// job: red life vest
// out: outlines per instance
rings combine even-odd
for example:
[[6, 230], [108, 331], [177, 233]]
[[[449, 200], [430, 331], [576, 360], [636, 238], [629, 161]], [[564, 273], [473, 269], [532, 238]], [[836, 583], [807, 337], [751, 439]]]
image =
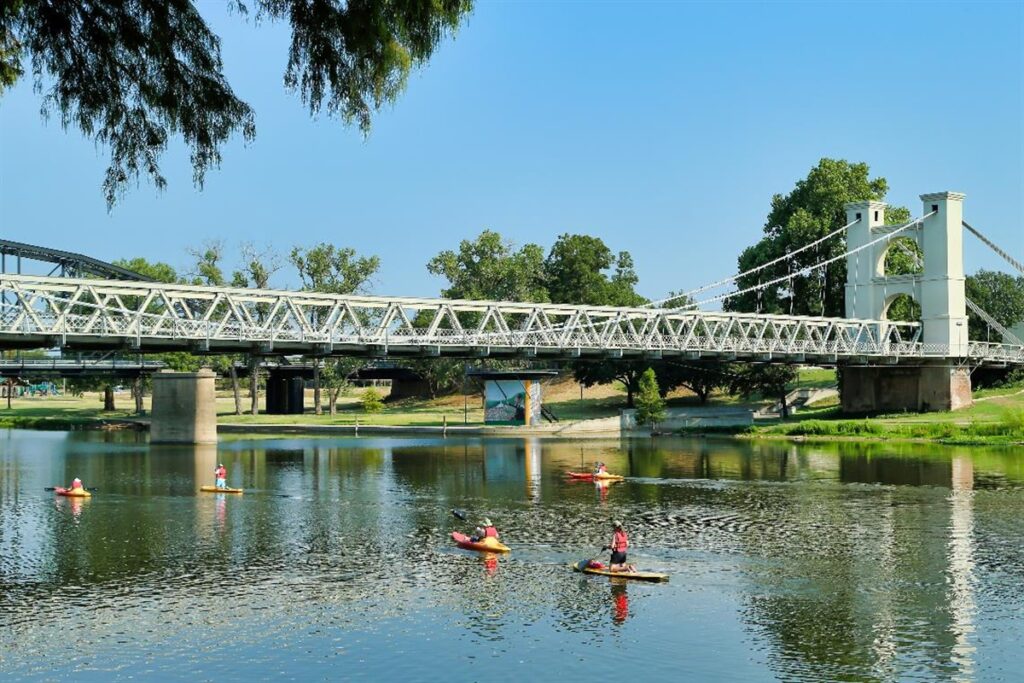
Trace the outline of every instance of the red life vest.
[[495, 526], [489, 526], [484, 528], [484, 538], [491, 537], [498, 539], [498, 532]]
[[612, 550], [615, 552], [625, 552], [628, 547], [628, 539], [627, 535], [624, 531], [620, 530], [613, 533]]
[[222, 467], [215, 468], [215, 474], [216, 478], [222, 479], [226, 478], [226, 468]]
[[81, 480], [79, 478], [75, 478], [71, 485], [71, 490], [83, 488]]

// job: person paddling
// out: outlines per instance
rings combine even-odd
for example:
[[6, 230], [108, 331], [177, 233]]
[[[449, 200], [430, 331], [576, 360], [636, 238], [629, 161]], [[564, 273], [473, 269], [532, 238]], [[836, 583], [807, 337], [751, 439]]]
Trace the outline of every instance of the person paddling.
[[607, 469], [606, 465], [602, 462], [595, 462], [594, 475], [602, 475], [607, 473]]
[[226, 483], [227, 471], [222, 462], [215, 469], [215, 476], [216, 480], [215, 483], [216, 487], [222, 489], [227, 487]]
[[627, 557], [626, 553], [629, 545], [628, 536], [624, 530], [622, 522], [617, 520], [613, 522], [614, 531], [611, 545], [603, 547], [606, 550], [611, 550], [611, 554], [609, 566], [609, 570], [613, 572], [632, 572], [636, 570], [634, 566], [627, 564]]
[[486, 517], [480, 521], [471, 538], [474, 543], [490, 537], [498, 540], [499, 535], [497, 529], [492, 523], [490, 519]]
[[83, 483], [80, 479], [76, 477], [72, 482], [68, 490], [71, 491], [80, 491], [84, 489]]

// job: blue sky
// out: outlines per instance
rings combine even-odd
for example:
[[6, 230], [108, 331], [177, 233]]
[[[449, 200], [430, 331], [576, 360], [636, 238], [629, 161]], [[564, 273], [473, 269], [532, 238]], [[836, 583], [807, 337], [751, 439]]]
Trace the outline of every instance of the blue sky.
[[[965, 218], [1019, 257], [1024, 253], [1024, 16], [1021, 3], [599, 3], [481, 2], [453, 41], [447, 41], [427, 66], [414, 74], [398, 104], [377, 114], [370, 137], [325, 116], [314, 121], [282, 84], [288, 36], [286, 25], [247, 23], [216, 2], [204, 2], [203, 14], [221, 36], [227, 74], [236, 92], [256, 109], [257, 139], [247, 146], [238, 141], [226, 146], [222, 168], [210, 173], [202, 193], [193, 188], [185, 147], [175, 143], [162, 162], [170, 187], [161, 194], [145, 180], [108, 214], [100, 188], [108, 151], [40, 116], [40, 101], [27, 78], [0, 99], [0, 236], [112, 258], [140, 256], [182, 267], [189, 261], [184, 249], [210, 238], [272, 245], [282, 251], [326, 240], [383, 259], [375, 293], [434, 296], [443, 284], [424, 269], [428, 258], [487, 227], [521, 243], [551, 244], [561, 232], [588, 232], [635, 256], [642, 294], [655, 298], [733, 273], [738, 252], [759, 238], [772, 193], [785, 193], [824, 155], [866, 162], [890, 183], [889, 201], [920, 213], [918, 194], [948, 189], [966, 192]], [[967, 269], [1003, 268], [1002, 262], [967, 235]], [[288, 267], [277, 276], [276, 286], [298, 286]]]

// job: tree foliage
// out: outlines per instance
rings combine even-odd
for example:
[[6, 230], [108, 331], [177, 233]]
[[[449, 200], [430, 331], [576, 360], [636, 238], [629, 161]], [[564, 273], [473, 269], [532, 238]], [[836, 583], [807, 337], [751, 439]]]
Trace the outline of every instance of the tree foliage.
[[664, 419], [666, 413], [665, 402], [661, 395], [653, 368], [647, 368], [640, 376], [636, 401], [636, 420], [638, 425], [654, 425]]
[[551, 302], [590, 305], [636, 306], [647, 301], [634, 291], [638, 280], [631, 255], [624, 251], [616, 255], [611, 250], [600, 238], [587, 235], [563, 234], [557, 239], [544, 262], [544, 277]]
[[544, 260], [542, 248], [535, 244], [527, 244], [518, 249], [498, 233], [490, 230], [483, 230], [475, 240], [461, 240], [458, 250], [444, 250], [428, 261], [427, 270], [431, 273], [445, 278], [449, 284], [441, 293], [445, 298], [485, 300], [545, 302], [549, 300], [544, 281]]
[[[785, 255], [822, 237], [846, 224], [845, 203], [884, 199], [889, 186], [884, 178], [870, 178], [868, 164], [824, 158], [786, 195], [775, 194], [764, 228], [764, 237], [741, 253], [738, 259], [738, 272], [744, 272]], [[806, 315], [845, 316], [846, 263], [841, 259], [816, 272], [801, 273], [804, 269], [846, 252], [845, 238], [838, 236], [831, 240], [736, 281], [739, 290], [793, 274], [792, 278], [766, 288], [759, 292], [754, 291], [728, 298], [724, 304], [727, 310]], [[897, 224], [910, 219], [909, 211], [902, 207], [890, 207], [885, 214], [887, 224]]]
[[747, 397], [757, 394], [779, 400], [781, 407], [781, 415], [784, 419], [789, 416], [787, 398], [790, 385], [798, 379], [798, 371], [794, 366], [777, 364], [747, 364], [737, 368], [732, 384], [732, 391]]
[[363, 292], [367, 289], [380, 266], [380, 260], [378, 256], [359, 257], [353, 248], [340, 247], [327, 243], [320, 243], [307, 248], [295, 247], [288, 257], [297, 270], [305, 290], [345, 295]]
[[163, 262], [151, 262], [141, 256], [129, 259], [118, 259], [112, 262], [113, 265], [130, 270], [143, 276], [153, 281], [167, 283], [174, 283], [178, 281], [178, 275], [175, 268]]
[[[191, 0], [74, 0], [8, 0], [0, 5], [0, 94], [23, 74], [26, 60], [31, 66], [36, 88], [43, 93], [44, 112], [56, 111], [64, 128], [74, 127], [111, 151], [103, 188], [108, 207], [112, 207], [130, 182], [147, 175], [159, 189], [167, 186], [159, 162], [173, 136], [180, 136], [190, 151], [194, 183], [201, 188], [207, 171], [220, 165], [222, 145], [239, 132], [246, 141], [255, 138], [255, 111], [234, 93], [223, 72], [219, 37], [211, 30]], [[428, 3], [388, 0], [232, 0], [238, 17], [254, 13], [257, 24], [288, 21], [292, 29], [284, 75], [285, 88], [297, 93], [313, 116], [325, 112], [368, 132], [373, 111], [398, 99], [413, 68], [426, 62], [446, 34], [453, 33], [471, 8], [471, 0], [434, 0]]]
[[[1004, 327], [1008, 328], [1024, 321], [1024, 276], [1015, 277], [1001, 272], [982, 269], [966, 278], [966, 295]], [[970, 339], [999, 341], [997, 334], [990, 335], [987, 323], [969, 310], [969, 335]]]

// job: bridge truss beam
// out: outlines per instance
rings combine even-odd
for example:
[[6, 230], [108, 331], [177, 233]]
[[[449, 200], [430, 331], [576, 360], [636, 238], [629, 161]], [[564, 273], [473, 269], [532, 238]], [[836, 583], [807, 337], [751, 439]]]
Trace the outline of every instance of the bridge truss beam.
[[[735, 358], [757, 361], [831, 363], [842, 361], [907, 362], [948, 357], [948, 348], [920, 342], [920, 324], [889, 321], [716, 312], [372, 296], [342, 296], [318, 293], [191, 286], [184, 285], [0, 274], [0, 346], [126, 349], [136, 352], [156, 352], [181, 349], [209, 353], [252, 352], [278, 354], [439, 357], [646, 358], [670, 356]], [[972, 342], [964, 360], [974, 363], [1024, 363], [1023, 347]]]

